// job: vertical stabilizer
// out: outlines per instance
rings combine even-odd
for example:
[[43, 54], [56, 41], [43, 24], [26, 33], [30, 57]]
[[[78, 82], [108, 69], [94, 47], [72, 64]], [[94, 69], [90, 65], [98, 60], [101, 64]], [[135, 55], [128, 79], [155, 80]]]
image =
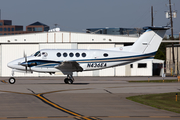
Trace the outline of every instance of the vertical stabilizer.
[[156, 52], [158, 49], [162, 40], [167, 29], [169, 29], [169, 27], [144, 27], [146, 28], [143, 28], [147, 30], [141, 35], [137, 41], [133, 44], [131, 49], [130, 52], [143, 53], [149, 53]]

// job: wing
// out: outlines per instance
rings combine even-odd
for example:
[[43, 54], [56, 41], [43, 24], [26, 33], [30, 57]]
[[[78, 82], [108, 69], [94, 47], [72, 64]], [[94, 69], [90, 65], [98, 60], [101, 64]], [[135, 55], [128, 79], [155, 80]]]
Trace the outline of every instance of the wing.
[[65, 61], [60, 64], [55, 66], [55, 68], [60, 70], [63, 74], [75, 72], [79, 72], [83, 71], [83, 68], [79, 65], [80, 64], [75, 61]]

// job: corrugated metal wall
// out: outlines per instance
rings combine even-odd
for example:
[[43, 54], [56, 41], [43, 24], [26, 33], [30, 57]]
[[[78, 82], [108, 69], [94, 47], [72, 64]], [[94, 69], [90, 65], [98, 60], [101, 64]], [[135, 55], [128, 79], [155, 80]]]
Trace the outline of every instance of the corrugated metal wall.
[[70, 44], [72, 43], [45, 43], [43, 44], [39, 44], [39, 48], [42, 49], [73, 49], [77, 48], [77, 44], [75, 43]]
[[0, 44], [0, 76], [2, 76], [2, 46]]
[[175, 46], [174, 49], [174, 54], [175, 62], [175, 67], [174, 65], [175, 69], [174, 73], [173, 71], [173, 59], [172, 56], [173, 58], [172, 53], [172, 47], [166, 47], [166, 74], [171, 75], [175, 74], [180, 73], [180, 54], [179, 56], [180, 52], [180, 46]]
[[50, 43], [54, 42], [69, 43], [84, 43], [89, 42], [93, 43], [104, 42], [115, 43], [113, 42], [120, 43], [125, 43], [123, 42], [130, 43], [135, 42], [137, 39], [137, 37], [128, 37], [117, 35], [102, 35], [96, 34], [82, 33], [64, 32], [43, 32], [41, 33], [33, 33], [29, 34], [11, 35], [1, 36], [0, 39], [0, 43]]
[[[24, 56], [24, 52], [27, 54], [25, 55], [30, 55], [38, 51], [39, 49], [39, 45], [37, 44], [3, 44], [1, 45], [2, 51], [2, 55], [1, 53], [2, 57], [2, 76], [10, 76], [11, 74], [11, 70], [8, 66], [7, 68], [7, 65], [9, 62], [19, 58], [22, 58]], [[20, 73], [16, 73], [15, 76], [29, 76], [28, 74]], [[32, 76], [36, 76], [39, 74], [31, 74], [33, 75], [29, 75]]]
[[166, 47], [166, 73], [171, 74], [173, 74], [171, 72], [172, 70], [171, 69], [173, 68], [172, 63], [173, 63], [172, 58], [171, 54], [172, 56], [171, 52], [172, 54], [172, 49], [170, 47]]

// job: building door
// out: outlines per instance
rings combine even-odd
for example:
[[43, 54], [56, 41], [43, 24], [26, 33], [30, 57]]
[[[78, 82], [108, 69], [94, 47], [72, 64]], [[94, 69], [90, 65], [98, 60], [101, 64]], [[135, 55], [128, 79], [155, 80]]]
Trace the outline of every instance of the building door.
[[160, 76], [161, 71], [163, 67], [163, 64], [161, 63], [153, 63], [153, 76]]

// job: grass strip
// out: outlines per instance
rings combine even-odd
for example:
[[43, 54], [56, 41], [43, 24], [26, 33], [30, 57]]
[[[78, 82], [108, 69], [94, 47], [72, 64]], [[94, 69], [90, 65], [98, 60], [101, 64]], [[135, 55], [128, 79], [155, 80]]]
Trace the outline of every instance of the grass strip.
[[[165, 83], [178, 82], [178, 80], [176, 79], [174, 80], [163, 80], [165, 81], [161, 80], [148, 80], [134, 81], [127, 81], [131, 83], [137, 83], [135, 82], [139, 83], [143, 83], [147, 82], [152, 83], [163, 83], [164, 82]], [[179, 82], [180, 82], [180, 81], [179, 81]]]
[[178, 96], [177, 94], [177, 102], [176, 99], [176, 93], [165, 93], [157, 94], [141, 95], [128, 97], [125, 99], [127, 99], [143, 104], [153, 107], [160, 109], [166, 110], [178, 113], [180, 113], [180, 92], [177, 92]]

